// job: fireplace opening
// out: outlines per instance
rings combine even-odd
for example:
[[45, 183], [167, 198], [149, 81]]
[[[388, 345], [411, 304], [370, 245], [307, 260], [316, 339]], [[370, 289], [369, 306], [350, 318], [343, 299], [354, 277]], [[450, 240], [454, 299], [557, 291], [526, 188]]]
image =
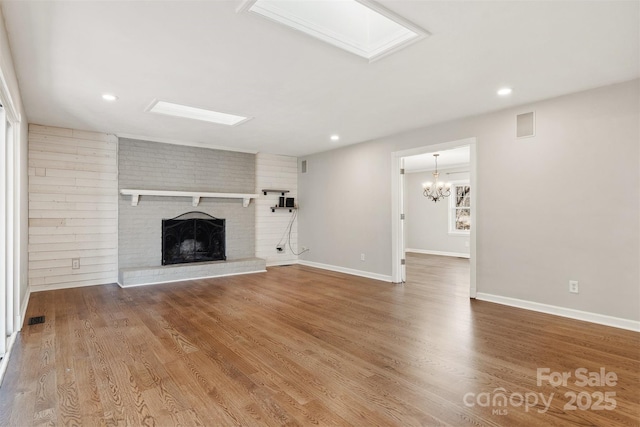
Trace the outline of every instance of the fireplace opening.
[[224, 260], [226, 260], [225, 250], [226, 246], [225, 239], [225, 220], [213, 217], [203, 212], [194, 211], [186, 213], [172, 219], [162, 219], [162, 265]]

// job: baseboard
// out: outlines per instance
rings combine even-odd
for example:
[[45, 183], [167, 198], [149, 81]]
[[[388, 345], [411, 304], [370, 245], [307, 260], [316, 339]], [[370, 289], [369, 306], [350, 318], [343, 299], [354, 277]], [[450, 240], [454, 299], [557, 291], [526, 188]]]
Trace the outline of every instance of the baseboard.
[[294, 259], [288, 259], [290, 260], [274, 261], [267, 261], [266, 263], [266, 267], [284, 266], [289, 265], [294, 265], [298, 263], [298, 260]]
[[107, 284], [115, 283], [116, 280], [106, 282], [102, 280], [95, 282], [80, 282], [64, 283], [48, 285], [32, 286], [31, 288], [31, 292], [37, 292], [54, 290], [69, 289], [82, 287], [95, 286], [99, 286]]
[[1, 386], [6, 372], [11, 353], [17, 334], [22, 328], [24, 325], [25, 318], [31, 291], [30, 286], [27, 286], [27, 289], [20, 306], [20, 314], [16, 316], [16, 322], [17, 330], [13, 332], [7, 341], [6, 353], [5, 353], [0, 362], [0, 386]]
[[2, 384], [7, 368], [8, 364], [11, 354], [12, 348], [15, 342], [17, 336], [17, 332], [15, 332], [7, 339], [7, 345], [6, 352], [2, 358], [0, 362], [0, 387]]
[[446, 256], [464, 258], [470, 258], [470, 255], [466, 253], [451, 252], [437, 251], [418, 249], [412, 249], [408, 248], [404, 250], [407, 252], [432, 255]]
[[392, 282], [392, 279], [390, 275], [385, 275], [359, 270], [342, 267], [309, 261], [303, 260], [298, 260], [298, 264], [311, 267], [327, 270], [348, 274], [372, 279], [377, 280], [388, 282]]
[[475, 299], [529, 310], [570, 318], [622, 329], [640, 332], [640, 321], [637, 321], [583, 311], [518, 299], [489, 294], [478, 292]]
[[155, 285], [171, 283], [183, 282], [187, 281], [207, 279], [225, 277], [241, 275], [249, 274], [262, 273], [267, 272], [266, 268], [265, 270], [259, 270], [243, 272], [233, 273], [229, 273], [217, 275], [201, 277], [197, 277], [185, 279], [170, 280], [166, 281], [152, 282], [139, 284], [135, 284], [124, 286], [118, 281], [117, 283], [120, 288], [126, 289], [135, 287]]
[[30, 296], [31, 292], [31, 286], [27, 286], [27, 289], [24, 297], [21, 303], [20, 312], [19, 318], [17, 324], [19, 325], [19, 329], [17, 330], [21, 330], [24, 325], [24, 324], [26, 317], [26, 313]]

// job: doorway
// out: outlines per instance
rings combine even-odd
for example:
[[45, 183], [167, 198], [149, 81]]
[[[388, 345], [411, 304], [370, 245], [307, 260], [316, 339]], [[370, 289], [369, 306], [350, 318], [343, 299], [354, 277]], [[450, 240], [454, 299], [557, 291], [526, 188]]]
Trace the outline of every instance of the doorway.
[[[470, 197], [471, 206], [476, 206], [476, 196], [478, 188], [477, 174], [476, 141], [475, 137], [466, 139], [431, 145], [392, 153], [392, 257], [392, 279], [394, 283], [403, 283], [406, 279], [406, 251], [405, 231], [406, 219], [404, 210], [405, 204], [405, 179], [404, 168], [406, 158], [413, 156], [468, 147], [469, 155], [468, 181], [472, 191]], [[470, 215], [471, 229], [468, 236], [470, 265], [469, 294], [471, 298], [475, 298], [476, 294], [476, 220], [476, 209], [471, 209]]]

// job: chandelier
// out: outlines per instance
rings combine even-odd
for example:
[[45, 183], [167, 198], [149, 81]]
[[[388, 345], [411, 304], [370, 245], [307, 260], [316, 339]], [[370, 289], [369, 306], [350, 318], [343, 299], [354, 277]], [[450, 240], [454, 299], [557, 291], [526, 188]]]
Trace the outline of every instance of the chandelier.
[[437, 202], [442, 199], [448, 197], [451, 193], [451, 184], [438, 181], [439, 174], [437, 166], [437, 162], [439, 154], [434, 154], [435, 162], [435, 171], [433, 172], [434, 182], [427, 182], [423, 184], [423, 195], [432, 201]]

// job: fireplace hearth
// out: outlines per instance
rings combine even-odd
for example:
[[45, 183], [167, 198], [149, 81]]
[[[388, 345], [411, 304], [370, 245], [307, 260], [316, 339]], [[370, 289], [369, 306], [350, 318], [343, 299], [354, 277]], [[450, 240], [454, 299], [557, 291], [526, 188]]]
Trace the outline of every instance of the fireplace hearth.
[[213, 261], [226, 260], [225, 250], [226, 246], [225, 235], [225, 220], [213, 217], [203, 212], [187, 212], [175, 218], [162, 220], [162, 265], [166, 265]]

